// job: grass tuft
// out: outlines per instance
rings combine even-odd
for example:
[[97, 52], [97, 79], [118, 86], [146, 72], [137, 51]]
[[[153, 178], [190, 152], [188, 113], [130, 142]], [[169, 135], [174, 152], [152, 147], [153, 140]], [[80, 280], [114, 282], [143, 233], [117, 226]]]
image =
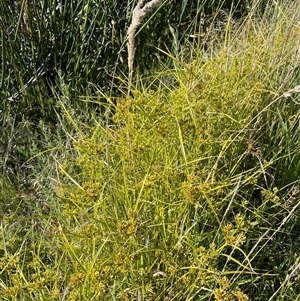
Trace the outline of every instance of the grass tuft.
[[55, 147], [49, 147], [50, 158], [44, 151], [27, 163], [37, 159], [44, 163], [44, 172], [37, 183], [38, 193], [18, 194], [6, 178], [2, 180], [1, 200], [4, 204], [0, 226], [1, 237], [0, 288], [3, 300], [237, 300], [297, 300], [300, 292], [297, 283], [299, 275], [299, 223], [300, 171], [299, 76], [296, 65], [299, 61], [299, 44], [298, 11], [294, 3], [282, 5], [273, 2], [258, 19], [251, 11], [242, 22], [235, 22], [230, 16], [222, 25], [223, 33], [212, 29], [204, 49], [200, 40], [190, 56], [180, 57], [164, 52], [173, 62], [173, 66], [153, 75], [137, 77], [131, 84], [131, 91], [116, 98], [100, 93], [98, 98], [86, 97], [86, 102], [92, 101], [101, 107], [103, 115], [86, 118], [73, 108], [67, 86], [61, 77], [61, 90], [57, 95], [60, 135]]

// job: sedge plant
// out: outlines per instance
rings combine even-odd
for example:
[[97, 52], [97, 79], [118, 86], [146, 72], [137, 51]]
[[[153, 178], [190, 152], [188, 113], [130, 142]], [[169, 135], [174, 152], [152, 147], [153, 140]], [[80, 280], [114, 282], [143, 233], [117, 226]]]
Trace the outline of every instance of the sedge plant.
[[6, 214], [1, 225], [2, 251], [0, 282], [2, 300], [240, 300], [295, 300], [299, 294], [297, 283], [299, 264], [297, 252], [300, 242], [298, 237], [299, 211], [299, 130], [299, 77], [296, 67], [298, 63], [299, 7], [294, 3], [270, 6], [258, 20], [252, 13], [240, 24], [233, 23], [229, 16], [223, 28], [227, 31], [218, 36], [215, 31], [204, 51], [201, 43], [194, 49], [191, 60], [181, 59], [168, 54], [175, 66], [147, 78], [141, 77], [132, 82], [131, 93], [114, 99], [104, 94], [97, 100], [105, 109], [104, 118], [96, 118], [88, 123], [81, 123], [60, 98], [65, 118], [73, 127], [68, 136], [70, 148], [55, 159], [56, 175], [51, 178], [56, 196], [53, 205], [35, 216], [28, 214], [15, 223], [13, 212]]

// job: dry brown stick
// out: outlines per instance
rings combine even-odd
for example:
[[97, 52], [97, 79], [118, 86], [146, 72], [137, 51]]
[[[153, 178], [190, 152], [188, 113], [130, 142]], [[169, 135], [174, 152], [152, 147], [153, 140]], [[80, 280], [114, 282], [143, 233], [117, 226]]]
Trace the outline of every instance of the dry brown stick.
[[133, 11], [132, 20], [127, 32], [128, 48], [128, 61], [129, 75], [128, 94], [129, 94], [131, 87], [132, 78], [133, 72], [133, 66], [136, 47], [135, 49], [135, 35], [139, 25], [141, 24], [144, 19], [146, 15], [161, 4], [163, 0], [153, 0], [147, 3], [143, 6], [145, 0], [139, 0], [136, 6]]

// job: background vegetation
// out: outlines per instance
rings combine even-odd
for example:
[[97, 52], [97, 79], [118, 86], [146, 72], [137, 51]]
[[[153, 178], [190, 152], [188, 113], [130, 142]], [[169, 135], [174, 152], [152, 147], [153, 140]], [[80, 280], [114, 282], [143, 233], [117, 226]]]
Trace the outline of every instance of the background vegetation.
[[0, 1], [1, 17], [1, 107], [1, 195], [0, 293], [2, 300], [299, 300], [299, 209], [300, 139], [299, 63], [300, 7], [292, 1], [235, 1], [167, 1], [142, 24], [136, 38], [135, 77], [128, 95], [127, 90], [126, 33], [136, 1], [121, 2], [109, 1], [34, 1], [12, 2]]

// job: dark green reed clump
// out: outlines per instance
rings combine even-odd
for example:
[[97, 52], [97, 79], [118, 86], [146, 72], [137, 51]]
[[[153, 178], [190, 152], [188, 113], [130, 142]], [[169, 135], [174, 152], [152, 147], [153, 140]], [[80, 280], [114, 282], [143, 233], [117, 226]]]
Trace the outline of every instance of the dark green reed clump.
[[[96, 1], [92, 0], [84, 1], [34, 1], [13, 2], [1, 1], [1, 46], [2, 50], [1, 63], [1, 95], [16, 101], [24, 94], [32, 94], [36, 97], [42, 91], [50, 93], [51, 87], [56, 85], [59, 71], [73, 92], [83, 92], [92, 83], [105, 90], [109, 82], [113, 81], [116, 72], [122, 71], [126, 73], [126, 31], [131, 21], [132, 13], [137, 1]], [[138, 63], [139, 70], [144, 72], [153, 69], [162, 55], [155, 47], [171, 50], [178, 53], [181, 47], [190, 39], [199, 39], [211, 22], [212, 16], [224, 22], [224, 17], [231, 9], [238, 17], [252, 6], [248, 3], [237, 1], [232, 3], [227, 1], [195, 1], [191, 4], [186, 1], [165, 1], [162, 5], [143, 25], [137, 39]], [[48, 108], [46, 99], [37, 101], [42, 108]], [[32, 107], [32, 99], [25, 99], [27, 106]]]

